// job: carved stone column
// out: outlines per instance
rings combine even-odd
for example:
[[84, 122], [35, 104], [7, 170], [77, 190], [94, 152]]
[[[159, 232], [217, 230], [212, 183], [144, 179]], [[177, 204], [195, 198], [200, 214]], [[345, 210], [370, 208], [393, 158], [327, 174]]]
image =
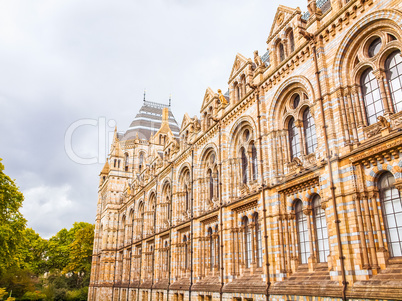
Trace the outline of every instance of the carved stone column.
[[367, 195], [362, 195], [363, 200], [364, 212], [365, 221], [367, 228], [369, 240], [369, 245], [371, 256], [372, 262], [372, 266], [370, 266], [374, 269], [377, 269], [378, 267], [375, 244], [373, 231], [370, 212], [369, 210], [368, 199]]
[[284, 246], [283, 237], [283, 218], [284, 217], [280, 216], [278, 218], [278, 231], [280, 250], [280, 269], [281, 273], [286, 273], [285, 264]]
[[232, 255], [231, 266], [231, 275], [234, 276], [235, 274], [235, 263], [236, 259], [235, 252], [235, 241], [236, 243], [235, 230], [236, 232], [235, 228], [232, 227], [230, 230], [231, 238], [231, 251]]
[[392, 106], [393, 105], [389, 103], [385, 87], [384, 82], [384, 74], [379, 70], [373, 73], [375, 74], [375, 75], [379, 84], [381, 99], [383, 103], [384, 107], [384, 115], [386, 115], [386, 116], [392, 113], [393, 113]]
[[305, 153], [305, 144], [303, 130], [303, 121], [301, 120], [296, 120], [295, 122], [295, 126], [297, 127], [299, 135], [299, 141], [301, 153], [300, 156], [303, 157], [304, 157]]
[[307, 217], [307, 221], [309, 236], [310, 240], [309, 238], [310, 255], [308, 259], [309, 266], [309, 270], [313, 270], [314, 269], [314, 265], [317, 261], [317, 256], [316, 252], [314, 248], [314, 240], [312, 222], [312, 210], [310, 209], [304, 209], [303, 212], [306, 216]]
[[287, 261], [287, 267], [286, 271], [287, 273], [291, 273], [292, 272], [291, 265], [290, 245], [289, 230], [289, 221], [287, 216], [284, 220], [285, 232], [286, 253]]
[[252, 257], [252, 261], [251, 263], [253, 267], [256, 263], [256, 251], [255, 234], [255, 223], [253, 222], [249, 224], [249, 226], [251, 230], [251, 243]]
[[297, 247], [296, 240], [296, 218], [294, 213], [292, 211], [290, 218], [291, 227], [290, 232], [291, 232], [292, 248], [292, 252], [293, 250], [291, 261], [292, 259], [292, 269], [295, 270], [298, 265], [299, 260]]

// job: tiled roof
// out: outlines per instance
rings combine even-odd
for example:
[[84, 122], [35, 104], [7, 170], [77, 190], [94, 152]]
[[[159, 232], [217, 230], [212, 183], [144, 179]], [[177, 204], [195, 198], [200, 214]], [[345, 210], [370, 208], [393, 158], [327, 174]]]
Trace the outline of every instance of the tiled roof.
[[174, 136], [178, 138], [180, 129], [175, 119], [170, 106], [162, 104], [152, 102], [144, 101], [143, 105], [138, 113], [130, 125], [130, 126], [124, 135], [122, 140], [127, 140], [134, 139], [138, 133], [138, 138], [149, 140], [151, 136], [155, 134], [160, 128], [162, 123], [162, 112], [163, 108], [169, 108], [169, 126]]

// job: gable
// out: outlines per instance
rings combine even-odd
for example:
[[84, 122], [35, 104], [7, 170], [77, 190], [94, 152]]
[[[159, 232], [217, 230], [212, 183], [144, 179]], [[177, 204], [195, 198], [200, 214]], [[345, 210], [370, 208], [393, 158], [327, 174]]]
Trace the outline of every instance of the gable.
[[282, 30], [286, 24], [287, 24], [296, 13], [300, 12], [299, 8], [295, 9], [291, 8], [281, 5], [279, 5], [273, 21], [267, 43], [276, 35], [278, 31]]
[[180, 130], [180, 132], [190, 123], [192, 122], [191, 118], [189, 117], [188, 113], [185, 113], [184, 117], [183, 118]]
[[229, 83], [231, 82], [233, 78], [237, 75], [238, 72], [244, 68], [244, 67], [248, 62], [247, 58], [242, 55], [243, 54], [238, 53], [235, 58], [229, 78]]
[[212, 89], [209, 86], [206, 90], [203, 101], [201, 109], [201, 112], [207, 107], [216, 96]]

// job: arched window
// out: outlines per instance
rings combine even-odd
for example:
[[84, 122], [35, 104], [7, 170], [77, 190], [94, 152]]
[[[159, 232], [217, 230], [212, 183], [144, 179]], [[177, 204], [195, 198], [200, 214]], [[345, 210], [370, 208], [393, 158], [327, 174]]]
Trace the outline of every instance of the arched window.
[[248, 168], [248, 160], [247, 158], [245, 149], [242, 147], [240, 151], [241, 157], [241, 163], [242, 179], [242, 183], [247, 184], [248, 180], [247, 170]]
[[114, 159], [114, 167], [116, 167], [117, 159]]
[[219, 180], [219, 173], [216, 169], [215, 171], [216, 179], [215, 178], [216, 184], [216, 197], [219, 198], [219, 187], [220, 189]]
[[212, 272], [214, 264], [214, 255], [215, 251], [214, 246], [213, 233], [212, 228], [209, 228], [208, 231], [209, 249], [209, 259], [210, 269]]
[[308, 230], [307, 217], [304, 215], [303, 210], [303, 206], [302, 201], [298, 200], [295, 205], [296, 222], [297, 230], [297, 235], [299, 254], [299, 258], [301, 263], [304, 264], [308, 263], [308, 258], [310, 254], [309, 235]]
[[162, 261], [162, 267], [163, 274], [162, 272], [163, 278], [165, 278], [167, 277], [168, 267], [169, 249], [169, 245], [167, 239], [164, 243], [164, 248]]
[[238, 84], [236, 84], [236, 89], [235, 87], [236, 93], [236, 100], [239, 101], [241, 100], [240, 88]]
[[262, 267], [262, 242], [261, 231], [258, 218], [258, 213], [255, 213], [253, 217], [253, 221], [255, 226], [255, 239], [256, 253], [257, 263], [257, 267]]
[[292, 53], [295, 49], [294, 35], [292, 29], [289, 33], [289, 42], [290, 50]]
[[241, 81], [242, 85], [242, 96], [244, 97], [246, 94], [246, 78], [243, 74]]
[[188, 211], [189, 209], [189, 193], [187, 185], [184, 186], [185, 192], [185, 210]]
[[316, 247], [318, 254], [318, 262], [327, 262], [327, 257], [330, 253], [328, 236], [327, 224], [326, 219], [325, 212], [322, 208], [321, 203], [321, 199], [319, 195], [315, 195], [312, 200], [313, 208], [313, 213], [315, 230], [316, 242]]
[[243, 218], [244, 236], [244, 259], [246, 267], [249, 268], [251, 265], [253, 253], [252, 255], [252, 239], [251, 230], [249, 226], [248, 218], [246, 217]]
[[282, 43], [279, 43], [279, 54], [280, 62], [282, 62], [285, 58], [285, 54], [284, 47]]
[[391, 54], [387, 59], [385, 64], [385, 68], [388, 82], [392, 100], [395, 112], [402, 111], [402, 59], [400, 51], [396, 51]]
[[184, 268], [187, 270], [189, 266], [188, 250], [187, 237], [185, 234], [183, 238], [184, 250]]
[[209, 183], [209, 189], [210, 199], [211, 201], [214, 197], [214, 182], [212, 170], [210, 170], [208, 171]]
[[380, 178], [378, 182], [379, 184], [380, 196], [382, 208], [383, 218], [384, 221], [390, 255], [391, 257], [402, 256], [402, 204], [400, 194], [398, 190], [395, 186], [395, 177], [389, 172], [385, 172]]
[[258, 173], [257, 166], [257, 150], [254, 143], [253, 142], [251, 146], [252, 160], [252, 175], [253, 181], [257, 180], [257, 171]]
[[306, 149], [306, 153], [307, 155], [313, 153], [314, 153], [315, 150], [317, 146], [317, 140], [314, 119], [311, 114], [310, 109], [306, 109], [303, 114], [303, 123], [305, 139]]
[[140, 153], [139, 160], [139, 172], [141, 173], [143, 167], [144, 161], [144, 154], [142, 153]]
[[219, 241], [218, 226], [216, 226], [215, 229], [215, 236], [216, 234], [215, 240], [216, 244], [215, 245], [215, 251], [217, 256], [216, 257], [216, 266], [219, 267], [220, 265], [220, 258], [219, 245]]
[[372, 69], [368, 69], [362, 74], [360, 83], [361, 85], [361, 90], [364, 101], [366, 113], [367, 121], [369, 125], [373, 124], [377, 122], [377, 117], [384, 115], [384, 110], [377, 79], [374, 75]]
[[289, 143], [290, 147], [290, 151], [291, 159], [295, 158], [300, 156], [300, 145], [299, 141], [298, 130], [295, 125], [295, 121], [293, 117], [292, 117], [289, 122], [288, 127]]
[[129, 163], [129, 157], [128, 153], [125, 153], [125, 171], [128, 171]]

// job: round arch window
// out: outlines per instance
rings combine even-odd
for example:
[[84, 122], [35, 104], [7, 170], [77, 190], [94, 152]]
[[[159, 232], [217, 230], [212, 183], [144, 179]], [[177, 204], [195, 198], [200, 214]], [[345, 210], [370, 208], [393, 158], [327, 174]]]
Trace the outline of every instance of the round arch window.
[[293, 109], [296, 109], [298, 106], [300, 102], [300, 95], [298, 94], [296, 94], [293, 99], [292, 104]]
[[375, 56], [380, 51], [382, 44], [382, 42], [380, 38], [378, 37], [371, 42], [368, 48], [368, 54], [370, 58]]

